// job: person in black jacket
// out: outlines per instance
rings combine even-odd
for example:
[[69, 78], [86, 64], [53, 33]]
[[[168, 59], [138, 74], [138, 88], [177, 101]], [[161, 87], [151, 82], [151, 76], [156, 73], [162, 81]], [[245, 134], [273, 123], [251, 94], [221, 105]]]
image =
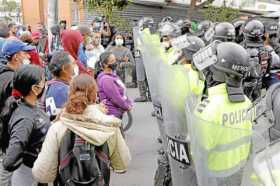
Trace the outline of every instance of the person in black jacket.
[[[22, 42], [17, 40], [8, 40], [6, 41], [5, 41], [2, 47], [0, 62], [0, 112], [1, 112], [8, 97], [11, 96], [13, 87], [12, 83], [13, 81], [15, 70], [17, 70], [24, 62], [27, 63], [30, 57], [26, 52], [34, 48], [31, 47], [26, 45]], [[10, 186], [10, 183], [11, 173], [8, 172], [4, 170], [1, 163], [4, 155], [4, 149], [3, 144], [7, 144], [7, 141], [3, 140], [3, 133], [5, 133], [8, 131], [2, 131], [7, 129], [6, 128], [2, 126], [0, 126], [2, 130], [0, 131], [0, 166], [0, 185], [3, 186]], [[1, 32], [1, 25], [0, 27], [0, 34]]]
[[11, 97], [7, 100], [8, 104], [7, 105], [12, 113], [9, 122], [8, 130], [9, 136], [9, 142], [3, 162], [3, 167], [8, 171], [13, 172], [12, 181], [12, 186], [32, 186], [35, 182], [32, 177], [31, 169], [39, 153], [46, 134], [50, 125], [49, 117], [36, 105], [44, 90], [45, 84], [44, 70], [37, 66], [31, 65], [22, 65], [16, 73], [14, 80], [14, 88], [19, 91], [22, 96], [18, 99]]
[[1, 63], [0, 64], [0, 113], [2, 109], [1, 109], [4, 105], [6, 99], [11, 95], [12, 91], [12, 82], [14, 75], [14, 71], [18, 69], [22, 64], [26, 64], [30, 63], [29, 58], [30, 60], [30, 57], [27, 52], [33, 49], [33, 47], [29, 46], [18, 40], [14, 40], [10, 39], [12, 40], [7, 40], [4, 44], [3, 43], [2, 54], [7, 60], [8, 61], [6, 65]]

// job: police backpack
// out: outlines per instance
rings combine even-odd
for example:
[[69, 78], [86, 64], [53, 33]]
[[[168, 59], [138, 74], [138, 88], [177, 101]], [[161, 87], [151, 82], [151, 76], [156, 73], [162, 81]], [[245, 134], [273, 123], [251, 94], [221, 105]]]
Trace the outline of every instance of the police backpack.
[[109, 186], [110, 173], [109, 164], [109, 159], [108, 157], [109, 151], [107, 143], [106, 143], [101, 146], [96, 146], [86, 141], [72, 132], [73, 131], [68, 130], [61, 143], [59, 155], [59, 162], [58, 184], [62, 186]]

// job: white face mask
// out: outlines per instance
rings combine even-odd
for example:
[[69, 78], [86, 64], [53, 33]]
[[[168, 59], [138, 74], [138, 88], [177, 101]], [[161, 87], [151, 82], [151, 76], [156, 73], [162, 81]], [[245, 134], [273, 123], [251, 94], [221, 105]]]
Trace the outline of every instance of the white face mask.
[[117, 46], [119, 46], [123, 45], [124, 41], [123, 39], [116, 39], [115, 42]]
[[32, 62], [28, 59], [26, 58], [22, 60], [22, 64], [27, 65], [31, 63]]

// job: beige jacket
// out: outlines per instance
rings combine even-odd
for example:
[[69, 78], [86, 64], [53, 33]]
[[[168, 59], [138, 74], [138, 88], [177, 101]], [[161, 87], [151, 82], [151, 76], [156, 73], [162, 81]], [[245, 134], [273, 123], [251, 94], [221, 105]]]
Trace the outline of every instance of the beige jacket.
[[112, 116], [108, 116], [104, 114], [101, 110], [98, 105], [90, 105], [85, 111], [83, 115], [78, 115], [68, 114], [64, 112], [61, 115], [58, 121], [57, 121], [50, 127], [38, 158], [35, 162], [32, 171], [34, 179], [41, 183], [50, 183], [54, 181], [57, 175], [58, 163], [58, 154], [60, 146], [61, 141], [65, 134], [68, 129], [72, 131], [87, 141], [93, 144], [98, 146], [102, 145], [107, 142], [109, 149], [109, 155], [111, 163], [111, 167], [117, 172], [123, 172], [126, 170], [131, 158], [129, 150], [122, 136], [119, 127], [122, 121]]

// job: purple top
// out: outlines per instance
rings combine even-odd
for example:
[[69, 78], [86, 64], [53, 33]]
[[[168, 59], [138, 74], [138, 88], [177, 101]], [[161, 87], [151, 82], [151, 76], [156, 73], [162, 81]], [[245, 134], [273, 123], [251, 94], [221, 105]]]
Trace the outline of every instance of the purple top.
[[100, 73], [97, 79], [98, 88], [99, 90], [98, 92], [100, 100], [101, 101], [107, 106], [108, 112], [109, 115], [113, 115], [119, 118], [122, 118], [123, 113], [129, 109], [132, 105], [132, 101], [128, 99], [125, 94], [125, 86], [116, 74], [111, 74], [101, 72], [103, 73]]

